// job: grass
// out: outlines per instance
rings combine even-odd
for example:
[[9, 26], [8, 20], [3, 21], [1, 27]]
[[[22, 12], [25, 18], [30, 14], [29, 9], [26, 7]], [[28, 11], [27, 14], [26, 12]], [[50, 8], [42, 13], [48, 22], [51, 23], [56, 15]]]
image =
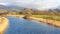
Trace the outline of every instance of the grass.
[[56, 16], [46, 15], [32, 15], [33, 17], [40, 18], [48, 19], [53, 20], [60, 21], [60, 17]]

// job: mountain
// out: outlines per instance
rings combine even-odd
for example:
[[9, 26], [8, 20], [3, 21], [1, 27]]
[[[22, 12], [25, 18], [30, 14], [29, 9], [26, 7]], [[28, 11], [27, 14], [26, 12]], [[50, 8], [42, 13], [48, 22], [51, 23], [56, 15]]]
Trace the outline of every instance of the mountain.
[[[10, 11], [16, 11], [16, 10], [20, 11], [26, 8], [27, 7], [23, 7], [15, 5], [9, 4], [11, 5], [6, 5], [0, 4], [0, 10], [4, 10], [2, 9]], [[37, 8], [28, 8], [34, 10]]]
[[8, 5], [0, 5], [0, 10], [4, 10], [13, 11], [19, 10], [20, 11], [24, 9], [24, 7], [23, 7], [12, 5], [6, 6]]

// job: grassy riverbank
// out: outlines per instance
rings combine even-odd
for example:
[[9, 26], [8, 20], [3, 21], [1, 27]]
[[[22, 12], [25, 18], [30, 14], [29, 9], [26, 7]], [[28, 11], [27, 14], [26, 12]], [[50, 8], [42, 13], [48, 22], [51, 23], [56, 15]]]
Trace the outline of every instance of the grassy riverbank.
[[[59, 27], [60, 29], [60, 17], [59, 16], [55, 16], [47, 15], [33, 15], [29, 18], [31, 18], [31, 20], [35, 20], [40, 22], [45, 23], [49, 25], [56, 26], [54, 27]], [[24, 17], [24, 15], [6, 15], [8, 16], [20, 18]]]
[[50, 25], [55, 27], [60, 28], [60, 21], [53, 20], [45, 19], [41, 18], [31, 17], [31, 20], [35, 20], [41, 22], [42, 23], [46, 23], [44, 24]]
[[54, 27], [59, 27], [60, 29], [60, 16], [56, 16], [46, 15], [32, 15], [32, 19], [40, 22], [45, 23], [49, 25], [56, 26]]
[[60, 21], [60, 16], [56, 16], [46, 15], [32, 15], [33, 17], [40, 18], [52, 20]]

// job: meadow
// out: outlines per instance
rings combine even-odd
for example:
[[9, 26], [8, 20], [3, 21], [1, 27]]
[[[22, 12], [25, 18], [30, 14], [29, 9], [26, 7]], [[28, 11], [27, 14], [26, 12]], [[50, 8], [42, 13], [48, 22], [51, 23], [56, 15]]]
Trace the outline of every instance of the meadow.
[[52, 20], [60, 21], [60, 16], [56, 16], [48, 15], [31, 15], [34, 17], [38, 18], [42, 18]]

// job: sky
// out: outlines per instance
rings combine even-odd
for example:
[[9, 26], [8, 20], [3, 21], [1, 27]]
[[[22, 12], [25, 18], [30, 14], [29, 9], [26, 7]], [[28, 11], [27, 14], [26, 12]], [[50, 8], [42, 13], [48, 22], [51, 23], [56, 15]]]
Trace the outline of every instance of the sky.
[[7, 5], [12, 5], [10, 4], [15, 5], [16, 5], [24, 7], [31, 8], [41, 9], [45, 9], [54, 8], [58, 6], [60, 6], [60, 0], [0, 0], [0, 4]]

